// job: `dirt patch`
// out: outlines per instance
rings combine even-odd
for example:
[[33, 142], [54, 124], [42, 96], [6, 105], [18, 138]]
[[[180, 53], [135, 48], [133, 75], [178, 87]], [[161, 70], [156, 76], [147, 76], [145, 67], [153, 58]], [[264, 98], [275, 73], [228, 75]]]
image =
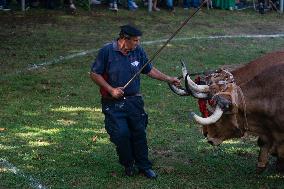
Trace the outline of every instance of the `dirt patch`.
[[16, 12], [12, 12], [8, 14], [1, 15], [0, 20], [1, 25], [12, 27], [12, 28], [17, 26], [28, 25], [40, 24], [53, 23], [56, 21], [55, 16], [58, 16], [62, 12], [39, 12], [35, 14], [27, 14]]
[[0, 38], [4, 39], [8, 44], [10, 40], [16, 38], [28, 37], [32, 35], [37, 28], [41, 28], [43, 24], [44, 25], [52, 25], [50, 26], [56, 25], [57, 21], [56, 20], [56, 14], [58, 15], [60, 13], [55, 13], [51, 12], [44, 13], [40, 12], [36, 14], [27, 14], [15, 12], [11, 12], [11, 13], [3, 15], [0, 16], [0, 25], [4, 28], [0, 30]]
[[249, 35], [252, 34], [257, 35], [255, 34], [263, 35], [272, 34], [276, 34], [283, 33], [284, 29], [284, 27], [281, 25], [274, 23], [252, 23], [251, 25], [247, 25], [245, 26], [241, 23], [236, 25], [235, 24], [234, 30], [231, 31], [231, 35], [236, 35], [245, 34]]

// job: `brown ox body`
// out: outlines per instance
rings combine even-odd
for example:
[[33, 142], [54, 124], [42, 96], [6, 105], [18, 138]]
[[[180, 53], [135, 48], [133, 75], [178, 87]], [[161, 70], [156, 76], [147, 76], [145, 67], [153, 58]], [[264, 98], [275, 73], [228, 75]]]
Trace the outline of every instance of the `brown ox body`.
[[[258, 163], [259, 170], [263, 170], [266, 166], [268, 162], [268, 158], [271, 153], [276, 154], [278, 158], [277, 162], [277, 166], [280, 171], [283, 171], [284, 167], [284, 86], [284, 52], [274, 52], [266, 55], [249, 63], [246, 65], [231, 72], [234, 77], [237, 86], [239, 86], [244, 96], [244, 102], [241, 98], [237, 98], [237, 107], [231, 107], [231, 110], [235, 109], [238, 111], [233, 111], [223, 114], [221, 118], [216, 123], [209, 125], [203, 127], [203, 132], [207, 137], [208, 141], [214, 145], [218, 145], [224, 140], [232, 138], [242, 137], [245, 132], [258, 136], [259, 136], [258, 144], [260, 148]], [[218, 93], [218, 87], [213, 84], [210, 87], [214, 94]], [[241, 96], [240, 91], [238, 91], [238, 96]], [[234, 103], [232, 106], [236, 106]]]
[[[196, 86], [191, 82], [187, 82], [193, 86], [191, 90], [196, 93], [204, 93], [208, 95], [207, 97], [213, 99], [221, 99], [220, 106], [215, 109], [221, 109], [221, 114], [214, 113], [213, 123], [209, 121], [199, 117], [196, 121], [203, 125], [203, 133], [207, 138], [208, 142], [214, 145], [219, 145], [225, 140], [233, 138], [240, 138], [246, 133], [255, 135], [259, 137], [258, 142], [260, 149], [257, 168], [260, 172], [267, 166], [269, 154], [273, 154], [277, 156], [277, 167], [279, 171], [284, 171], [284, 52], [275, 52], [268, 54], [249, 63], [230, 72], [233, 77], [233, 83], [229, 83], [223, 82], [228, 80], [228, 76], [222, 75], [222, 72], [206, 76], [206, 84], [209, 88], [205, 86]], [[183, 75], [186, 81], [186, 74]]]

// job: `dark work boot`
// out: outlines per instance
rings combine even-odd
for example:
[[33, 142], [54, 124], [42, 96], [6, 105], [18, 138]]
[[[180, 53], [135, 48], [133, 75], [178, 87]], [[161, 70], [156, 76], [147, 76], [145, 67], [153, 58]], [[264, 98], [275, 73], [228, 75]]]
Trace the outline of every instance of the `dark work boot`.
[[126, 176], [133, 177], [135, 174], [135, 168], [132, 164], [132, 166], [125, 166], [125, 174]]
[[150, 179], [155, 179], [159, 176], [151, 169], [148, 169], [144, 170], [139, 170], [139, 172], [145, 176]]

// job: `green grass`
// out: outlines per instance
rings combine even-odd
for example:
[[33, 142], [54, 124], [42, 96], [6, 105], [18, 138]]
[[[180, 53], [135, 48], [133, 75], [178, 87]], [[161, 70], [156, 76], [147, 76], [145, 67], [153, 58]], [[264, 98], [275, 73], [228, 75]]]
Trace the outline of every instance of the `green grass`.
[[[152, 181], [140, 176], [129, 178], [124, 177], [122, 167], [118, 164], [114, 146], [110, 142], [104, 127], [103, 117], [101, 110], [98, 89], [90, 79], [87, 73], [96, 53], [67, 60], [35, 70], [27, 71], [30, 66], [86, 50], [97, 49], [117, 36], [119, 30], [119, 26], [130, 22], [139, 26], [144, 32], [143, 41], [167, 39], [189, 14], [179, 7], [174, 15], [165, 11], [148, 14], [146, 8], [133, 12], [121, 9], [117, 15], [100, 7], [90, 12], [81, 12], [74, 16], [58, 11], [34, 10], [26, 12], [0, 13], [0, 108], [0, 127], [6, 129], [0, 132], [0, 157], [11, 163], [24, 173], [37, 179], [46, 186], [52, 188], [220, 188], [284, 188], [284, 177], [276, 172], [271, 158], [271, 164], [263, 174], [259, 175], [255, 173], [258, 151], [254, 138], [227, 141], [218, 148], [210, 146], [199, 131], [200, 127], [189, 121], [188, 114], [190, 110], [198, 111], [196, 100], [190, 97], [178, 97], [171, 93], [166, 84], [143, 76], [142, 81], [142, 91], [145, 102], [145, 108], [149, 114], [148, 137], [150, 157], [159, 175], [158, 180]], [[155, 66], [169, 75], [177, 76], [181, 74], [179, 59], [184, 59], [191, 72], [215, 69], [224, 65], [244, 64], [268, 52], [284, 49], [284, 38], [245, 39], [236, 38], [234, 39], [212, 39], [173, 41], [164, 50], [155, 61]], [[284, 16], [271, 12], [262, 16], [252, 10], [240, 11], [208, 10], [204, 9], [190, 21], [176, 37], [253, 34], [271, 34], [284, 32]], [[28, 179], [14, 174], [4, 167], [0, 167], [0, 188], [31, 188]], [[161, 42], [143, 46], [150, 57], [162, 46]]]

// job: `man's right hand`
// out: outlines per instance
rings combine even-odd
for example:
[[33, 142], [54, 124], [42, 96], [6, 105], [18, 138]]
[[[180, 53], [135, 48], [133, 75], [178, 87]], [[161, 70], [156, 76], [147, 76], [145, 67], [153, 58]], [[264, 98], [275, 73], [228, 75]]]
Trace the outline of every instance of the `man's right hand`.
[[124, 94], [123, 87], [119, 87], [117, 88], [113, 88], [113, 90], [111, 92], [112, 97], [116, 99], [122, 98]]

